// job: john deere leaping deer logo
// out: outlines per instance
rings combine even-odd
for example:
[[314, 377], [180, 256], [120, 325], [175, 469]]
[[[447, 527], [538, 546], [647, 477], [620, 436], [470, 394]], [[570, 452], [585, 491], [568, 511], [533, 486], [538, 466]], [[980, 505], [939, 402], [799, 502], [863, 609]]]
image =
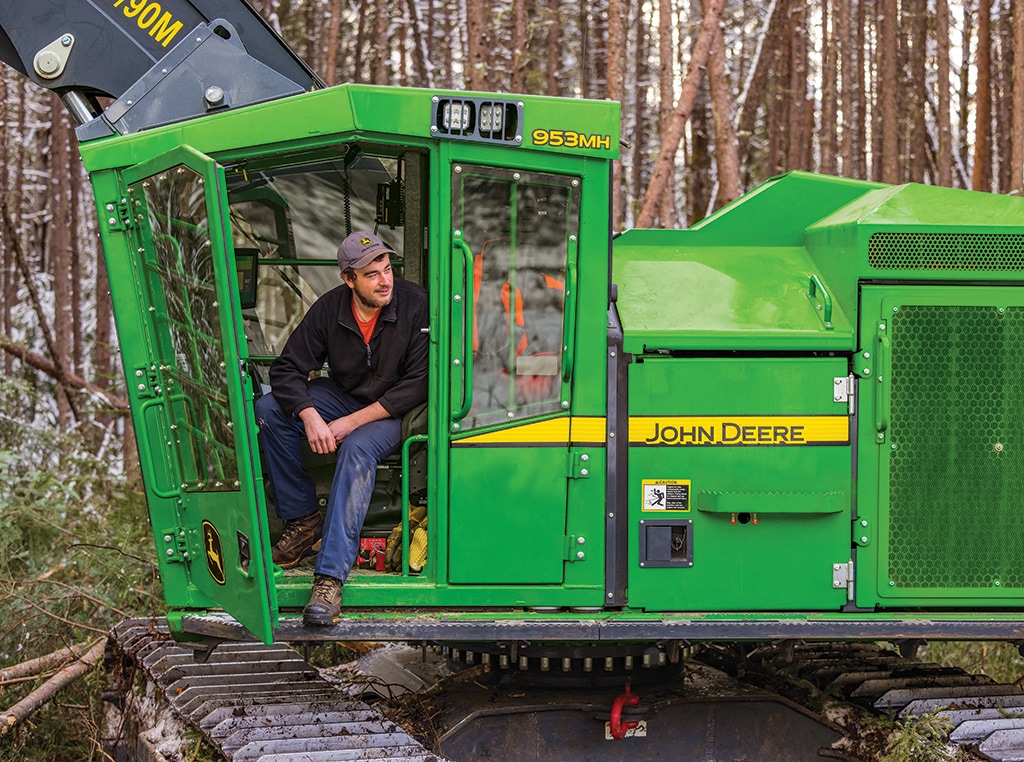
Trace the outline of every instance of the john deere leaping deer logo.
[[205, 519], [202, 523], [203, 542], [208, 569], [212, 578], [220, 585], [225, 584], [226, 579], [225, 574], [222, 548], [219, 534], [214, 525]]

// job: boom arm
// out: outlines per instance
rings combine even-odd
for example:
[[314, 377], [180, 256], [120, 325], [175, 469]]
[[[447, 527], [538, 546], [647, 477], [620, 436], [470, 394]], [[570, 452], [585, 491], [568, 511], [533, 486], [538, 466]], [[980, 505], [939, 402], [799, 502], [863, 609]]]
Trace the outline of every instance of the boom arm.
[[[125, 133], [201, 115], [210, 111], [250, 104], [322, 87], [323, 83], [245, 0], [34, 0], [30, 2], [0, 2], [0, 58], [41, 86], [57, 93], [80, 125], [79, 138], [85, 140], [117, 132]], [[105, 111], [99, 104], [103, 96], [116, 99]]]

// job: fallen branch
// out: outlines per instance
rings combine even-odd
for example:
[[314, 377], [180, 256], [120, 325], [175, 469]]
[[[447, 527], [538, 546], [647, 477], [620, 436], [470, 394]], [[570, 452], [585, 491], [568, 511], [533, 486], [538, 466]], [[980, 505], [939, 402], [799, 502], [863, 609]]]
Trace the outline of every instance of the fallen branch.
[[103, 656], [106, 638], [100, 640], [80, 659], [65, 667], [39, 687], [4, 713], [0, 727], [0, 737], [7, 735], [11, 730], [48, 702], [61, 690], [88, 672]]
[[0, 686], [16, 679], [35, 676], [59, 666], [71, 658], [79, 658], [88, 649], [88, 644], [83, 643], [60, 649], [46, 655], [0, 670]]
[[24, 345], [0, 337], [0, 349], [20, 359], [27, 364], [52, 377], [64, 386], [80, 390], [101, 398], [108, 405], [116, 411], [127, 411], [130, 407], [124, 398], [117, 396], [77, 375], [66, 371], [47, 358], [33, 351]]

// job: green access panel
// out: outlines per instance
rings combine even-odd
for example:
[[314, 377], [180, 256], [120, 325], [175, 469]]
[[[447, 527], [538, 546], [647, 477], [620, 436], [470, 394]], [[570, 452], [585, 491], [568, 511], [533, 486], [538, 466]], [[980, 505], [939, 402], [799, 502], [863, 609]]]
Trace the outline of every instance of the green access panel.
[[857, 601], [860, 606], [915, 607], [1021, 606], [1024, 602], [1024, 513], [1020, 507], [1024, 473], [1024, 287], [928, 286], [865, 286], [862, 291], [862, 330], [864, 351], [872, 355], [860, 372], [866, 376], [860, 387], [858, 527], [863, 521], [864, 531], [856, 533], [858, 564]]
[[848, 359], [841, 357], [675, 357], [665, 355], [640, 357], [629, 367], [629, 605], [653, 611], [756, 611], [839, 610], [847, 601], [846, 583], [834, 573], [838, 564], [844, 570], [850, 559], [851, 481], [852, 455], [848, 396]]

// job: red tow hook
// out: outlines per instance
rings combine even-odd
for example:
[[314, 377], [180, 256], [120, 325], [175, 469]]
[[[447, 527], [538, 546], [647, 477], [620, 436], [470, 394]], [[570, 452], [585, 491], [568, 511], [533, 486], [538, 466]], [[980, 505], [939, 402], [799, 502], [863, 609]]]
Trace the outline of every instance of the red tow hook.
[[613, 738], [617, 740], [621, 740], [625, 738], [627, 732], [638, 727], [640, 722], [632, 721], [621, 722], [621, 717], [623, 706], [633, 706], [639, 703], [639, 696], [630, 692], [630, 684], [627, 682], [624, 693], [617, 697], [614, 701], [611, 709], [610, 718], [610, 732]]

